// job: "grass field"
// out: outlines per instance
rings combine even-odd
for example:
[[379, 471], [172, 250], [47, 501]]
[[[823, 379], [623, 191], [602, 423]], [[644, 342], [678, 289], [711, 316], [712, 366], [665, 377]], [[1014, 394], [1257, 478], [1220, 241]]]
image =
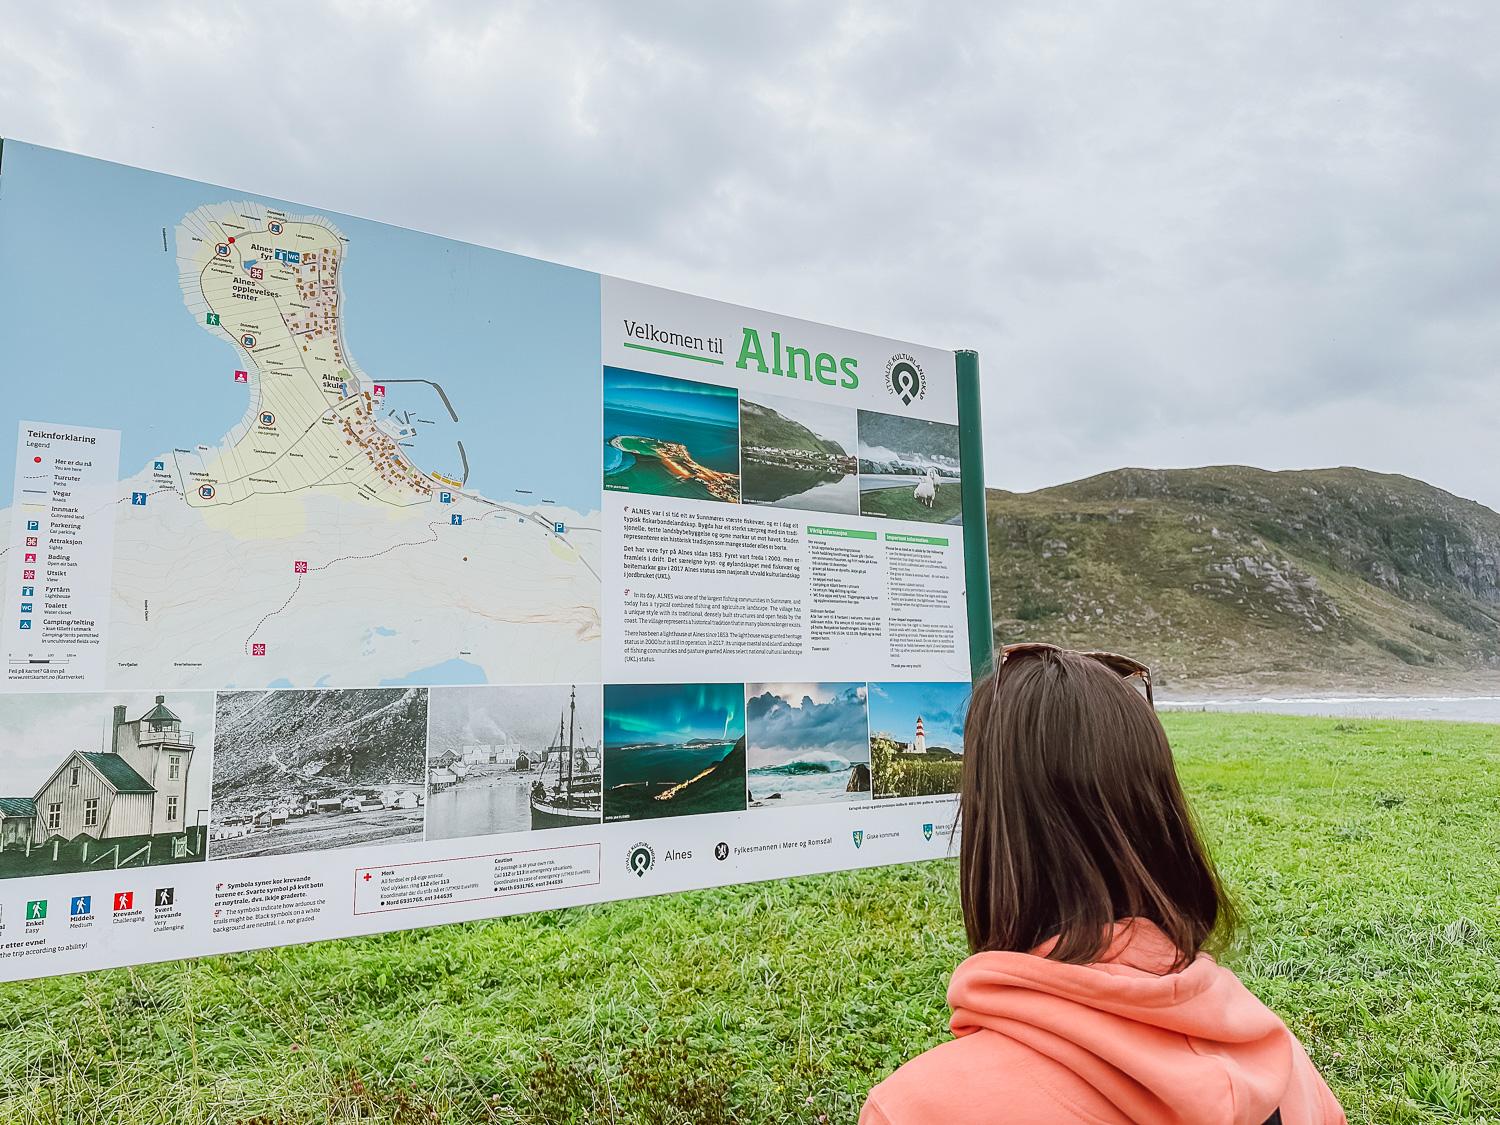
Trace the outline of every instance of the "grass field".
[[948, 523], [959, 516], [961, 509], [961, 493], [958, 480], [948, 478], [941, 482], [932, 507], [927, 507], [915, 499], [913, 485], [903, 484], [872, 490], [862, 490], [860, 494], [860, 510], [865, 515], [934, 523]]
[[[698, 893], [344, 942], [0, 986], [0, 1121], [27, 1123], [561, 1122], [853, 1121], [865, 1090], [905, 1058], [945, 1037], [945, 979], [963, 954], [951, 861]], [[1355, 1122], [1500, 1122], [1500, 727], [1196, 715], [1166, 716], [1187, 785], [1249, 923], [1231, 962], [1304, 1039]]]

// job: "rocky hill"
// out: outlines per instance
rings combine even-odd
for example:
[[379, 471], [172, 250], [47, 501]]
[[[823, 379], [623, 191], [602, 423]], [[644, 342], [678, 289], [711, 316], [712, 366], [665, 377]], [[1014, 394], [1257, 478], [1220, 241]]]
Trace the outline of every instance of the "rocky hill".
[[244, 790], [272, 796], [281, 789], [292, 795], [324, 796], [323, 790], [397, 783], [420, 785], [423, 778], [427, 693], [418, 687], [326, 691], [225, 692], [218, 695], [215, 738], [214, 797], [216, 804]]
[[988, 508], [994, 616], [999, 640], [1041, 639], [1121, 650], [1151, 662], [1167, 689], [1256, 691], [1444, 687], [1500, 682], [1500, 514], [1415, 480], [1350, 468], [1287, 472], [1225, 466], [1185, 470], [1124, 469], [1023, 495], [990, 490]]

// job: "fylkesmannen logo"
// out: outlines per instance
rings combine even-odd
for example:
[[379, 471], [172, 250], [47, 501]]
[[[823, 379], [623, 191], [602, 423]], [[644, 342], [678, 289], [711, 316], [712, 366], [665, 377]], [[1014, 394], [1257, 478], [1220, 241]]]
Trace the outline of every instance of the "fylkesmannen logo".
[[638, 877], [643, 877], [651, 870], [655, 863], [655, 856], [654, 851], [648, 843], [638, 842], [631, 847], [627, 856], [627, 867]]
[[904, 405], [909, 406], [915, 401], [924, 398], [926, 387], [924, 370], [915, 357], [905, 353], [897, 353], [890, 358], [885, 369], [885, 384], [889, 393], [901, 400]]

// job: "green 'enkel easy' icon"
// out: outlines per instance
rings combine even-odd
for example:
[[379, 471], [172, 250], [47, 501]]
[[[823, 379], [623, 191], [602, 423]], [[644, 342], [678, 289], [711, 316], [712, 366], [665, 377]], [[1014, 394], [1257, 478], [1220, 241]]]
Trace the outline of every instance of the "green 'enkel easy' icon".
[[47, 900], [32, 900], [27, 903], [26, 914], [27, 921], [45, 919], [47, 915], [47, 908], [48, 904]]
[[210, 312], [206, 314], [206, 324], [209, 326], [219, 326], [221, 322], [219, 314]]

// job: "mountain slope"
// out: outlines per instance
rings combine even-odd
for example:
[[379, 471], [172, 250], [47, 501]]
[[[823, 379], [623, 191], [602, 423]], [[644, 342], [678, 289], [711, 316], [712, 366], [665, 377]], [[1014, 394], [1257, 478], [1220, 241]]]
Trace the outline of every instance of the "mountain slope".
[[1348, 468], [1276, 473], [1236, 466], [1185, 470], [1124, 469], [1030, 494], [988, 493], [993, 606], [998, 640], [1039, 639], [1116, 649], [1148, 660], [1168, 687], [1255, 689], [1353, 687], [1375, 692], [1385, 685], [1454, 684], [1500, 673], [1500, 514], [1412, 479]]
[[748, 399], [740, 399], [741, 441], [745, 448], [759, 447], [810, 452], [844, 456], [849, 453], [835, 440], [820, 437], [803, 424], [787, 417], [772, 408]]

